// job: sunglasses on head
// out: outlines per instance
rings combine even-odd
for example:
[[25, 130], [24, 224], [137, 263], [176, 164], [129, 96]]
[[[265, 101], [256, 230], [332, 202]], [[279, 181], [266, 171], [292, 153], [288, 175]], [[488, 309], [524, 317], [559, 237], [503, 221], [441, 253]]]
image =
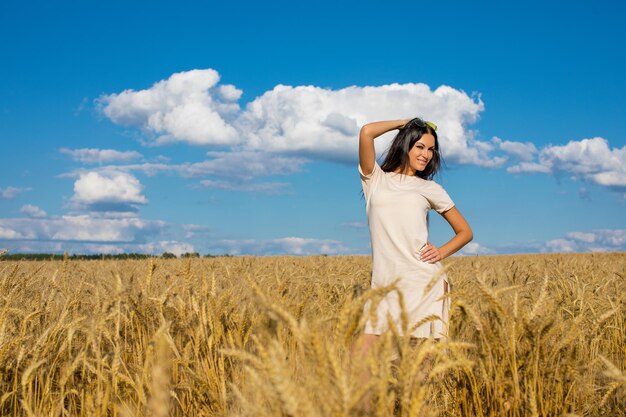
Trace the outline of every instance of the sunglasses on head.
[[409, 124], [413, 123], [417, 126], [423, 128], [427, 127], [428, 126], [434, 131], [438, 130], [437, 129], [437, 125], [432, 122], [428, 121], [425, 121], [419, 118], [413, 118], [409, 123]]

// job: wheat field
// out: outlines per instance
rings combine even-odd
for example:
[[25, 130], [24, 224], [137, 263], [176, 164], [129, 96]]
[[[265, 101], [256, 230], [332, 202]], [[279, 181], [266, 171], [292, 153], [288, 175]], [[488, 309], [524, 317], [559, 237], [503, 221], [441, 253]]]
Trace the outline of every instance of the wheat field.
[[397, 333], [384, 334], [366, 357], [350, 360], [350, 348], [359, 345], [364, 318], [361, 313], [366, 300], [374, 302], [391, 289], [369, 290], [370, 257], [242, 257], [100, 261], [0, 262], [0, 415], [5, 416], [544, 416], [624, 416], [626, 391], [625, 350], [626, 253], [593, 254], [490, 256], [449, 258], [444, 264], [452, 284], [450, 337], [444, 341], [427, 340], [416, 343]]

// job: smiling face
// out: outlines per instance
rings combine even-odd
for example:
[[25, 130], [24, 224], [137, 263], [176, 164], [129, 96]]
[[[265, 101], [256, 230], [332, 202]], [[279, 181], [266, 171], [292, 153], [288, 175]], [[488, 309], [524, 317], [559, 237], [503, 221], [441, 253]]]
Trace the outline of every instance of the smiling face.
[[407, 126], [401, 128], [389, 147], [381, 168], [385, 172], [391, 172], [417, 177], [428, 180], [433, 179], [439, 170], [442, 162], [440, 154], [441, 150], [436, 131], [428, 125], [424, 126], [420, 126], [410, 122]]
[[409, 164], [411, 172], [407, 172], [407, 175], [413, 175], [417, 171], [423, 171], [432, 159], [435, 151], [435, 137], [429, 133], [424, 133], [421, 137], [408, 152]]

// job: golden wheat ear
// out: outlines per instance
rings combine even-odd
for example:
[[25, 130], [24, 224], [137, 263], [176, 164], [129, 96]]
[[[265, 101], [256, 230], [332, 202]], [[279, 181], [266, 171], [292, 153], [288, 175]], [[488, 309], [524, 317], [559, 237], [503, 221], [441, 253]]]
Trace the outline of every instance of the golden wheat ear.
[[[370, 314], [394, 287], [370, 289], [371, 265], [370, 257], [237, 257], [227, 258], [81, 261], [66, 255], [64, 260], [16, 261], [4, 255], [0, 258], [0, 416], [150, 416], [155, 415], [268, 417], [281, 415], [308, 416], [419, 416], [494, 415], [511, 416], [622, 416], [626, 378], [624, 374], [626, 279], [626, 253], [596, 253], [592, 254], [489, 256], [458, 258], [446, 273], [456, 286], [451, 294], [448, 339], [414, 344], [400, 331], [415, 325], [407, 316], [398, 318], [399, 326], [381, 336], [365, 358], [351, 357], [353, 342], [365, 339], [364, 328]], [[425, 314], [425, 322], [437, 322], [438, 316]]]

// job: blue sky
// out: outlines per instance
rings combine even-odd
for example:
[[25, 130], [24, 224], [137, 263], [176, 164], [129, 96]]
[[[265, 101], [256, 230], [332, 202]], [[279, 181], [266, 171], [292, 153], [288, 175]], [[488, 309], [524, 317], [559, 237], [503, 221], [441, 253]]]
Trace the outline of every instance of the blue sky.
[[[203, 254], [369, 254], [369, 236], [356, 166], [358, 126], [375, 120], [421, 116], [437, 123], [447, 167], [438, 178], [474, 229], [474, 241], [462, 251], [466, 254], [626, 250], [626, 76], [624, 4], [616, 1], [576, 2], [237, 2], [3, 2], [0, 6], [0, 141], [0, 246], [13, 252], [150, 253], [198, 251]], [[448, 225], [432, 211], [431, 241], [441, 245], [453, 234]], [[376, 140], [381, 155], [390, 136]]]

